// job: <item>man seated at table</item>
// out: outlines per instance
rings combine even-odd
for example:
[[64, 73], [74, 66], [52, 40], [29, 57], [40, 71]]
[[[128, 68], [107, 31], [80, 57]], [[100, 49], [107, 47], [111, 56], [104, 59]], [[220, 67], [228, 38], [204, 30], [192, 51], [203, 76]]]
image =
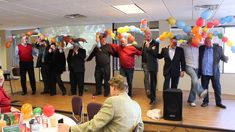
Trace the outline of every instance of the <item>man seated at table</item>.
[[124, 82], [124, 77], [120, 75], [118, 75], [114, 77], [109, 81], [110, 87], [110, 93], [112, 97], [107, 98], [104, 103], [99, 112], [95, 115], [93, 119], [89, 121], [82, 124], [73, 126], [69, 126], [65, 124], [59, 124], [58, 128], [59, 132], [85, 132], [89, 131], [94, 132], [100, 131], [101, 132], [114, 132], [118, 131], [123, 132], [132, 132], [138, 124], [138, 129], [139, 131], [143, 131], [143, 127], [144, 127], [141, 116], [141, 109], [138, 103], [130, 98], [127, 93], [127, 88]]
[[10, 106], [10, 97], [8, 96], [3, 88], [4, 78], [3, 72], [4, 73], [0, 68], [0, 113], [4, 113], [8, 112], [19, 111], [19, 110], [15, 108]]

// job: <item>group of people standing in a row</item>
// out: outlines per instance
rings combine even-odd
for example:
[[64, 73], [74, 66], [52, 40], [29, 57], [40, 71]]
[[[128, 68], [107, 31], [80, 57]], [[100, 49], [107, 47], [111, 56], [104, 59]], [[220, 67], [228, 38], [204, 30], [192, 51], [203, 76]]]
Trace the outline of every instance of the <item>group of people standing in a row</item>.
[[[197, 93], [199, 97], [204, 98], [203, 102], [201, 106], [204, 107], [208, 106], [209, 101], [207, 89], [208, 90], [209, 79], [211, 80], [215, 95], [216, 105], [222, 108], [226, 108], [221, 101], [221, 89], [220, 80], [219, 61], [221, 60], [227, 62], [228, 58], [224, 55], [221, 47], [217, 44], [211, 44], [211, 38], [206, 38], [204, 44], [198, 48], [191, 45], [191, 38], [187, 43], [177, 46], [177, 41], [175, 37], [171, 38], [169, 46], [163, 48], [159, 54], [159, 44], [156, 40], [152, 39], [152, 35], [150, 30], [145, 30], [145, 43], [140, 47], [132, 44], [128, 44], [128, 40], [124, 37], [120, 39], [120, 45], [112, 44], [108, 44], [106, 41], [107, 34], [101, 32], [98, 38], [96, 38], [97, 45], [93, 50], [89, 57], [85, 60], [86, 56], [86, 50], [81, 47], [78, 41], [86, 42], [84, 39], [70, 40], [74, 47], [68, 52], [67, 60], [70, 73], [71, 94], [76, 95], [78, 90], [79, 97], [83, 95], [85, 66], [85, 61], [90, 61], [94, 56], [96, 61], [95, 73], [96, 91], [93, 95], [96, 96], [102, 94], [102, 83], [104, 80], [104, 95], [105, 97], [109, 95], [110, 66], [110, 56], [119, 57], [120, 65], [120, 74], [126, 78], [128, 86], [128, 95], [132, 97], [132, 83], [134, 71], [135, 59], [135, 55], [142, 55], [142, 63], [144, 74], [144, 79], [145, 89], [147, 96], [150, 100], [150, 104], [156, 104], [156, 89], [157, 81], [158, 63], [157, 59], [164, 58], [165, 62], [163, 71], [164, 79], [165, 77], [163, 90], [171, 88], [177, 88], [178, 86], [179, 78], [184, 76], [185, 72], [191, 77], [191, 88], [188, 100], [189, 106], [195, 106], [196, 97]], [[61, 74], [66, 70], [65, 66], [66, 58], [63, 48], [58, 47], [54, 44], [49, 44], [49, 41], [39, 38], [35, 46], [38, 50], [38, 54], [37, 67], [41, 67], [41, 71], [44, 84], [44, 90], [42, 94], [50, 93], [50, 95], [56, 95], [56, 82], [58, 83], [63, 95], [66, 95], [66, 90], [61, 79]], [[28, 43], [28, 37], [24, 36], [22, 39], [22, 43], [16, 47], [16, 54], [19, 58], [20, 74], [21, 77], [22, 95], [27, 94], [26, 81], [26, 72], [28, 72], [33, 94], [35, 94], [36, 90], [33, 63], [33, 55], [35, 54], [32, 45]], [[201, 86], [199, 81], [198, 77], [201, 77]]]

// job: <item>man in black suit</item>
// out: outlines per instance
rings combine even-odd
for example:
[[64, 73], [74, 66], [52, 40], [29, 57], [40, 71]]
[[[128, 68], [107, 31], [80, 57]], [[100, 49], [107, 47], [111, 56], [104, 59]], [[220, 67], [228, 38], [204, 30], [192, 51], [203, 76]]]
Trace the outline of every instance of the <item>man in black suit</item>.
[[[205, 39], [205, 45], [200, 46], [199, 49], [199, 76], [201, 76], [201, 83], [204, 89], [208, 89], [209, 81], [211, 80], [214, 91], [215, 100], [216, 102], [216, 106], [220, 107], [221, 108], [226, 108], [226, 106], [222, 104], [221, 97], [221, 92], [220, 75], [219, 64], [220, 60], [226, 62], [228, 61], [228, 57], [224, 55], [222, 48], [222, 47], [217, 44], [211, 44], [211, 37], [210, 39], [209, 37]], [[208, 106], [209, 101], [209, 97], [208, 92], [206, 97], [205, 97], [201, 106], [204, 107]]]
[[86, 50], [81, 47], [78, 43], [74, 43], [74, 48], [69, 50], [69, 51], [67, 59], [69, 69], [70, 73], [70, 79], [71, 89], [71, 93], [72, 95], [76, 95], [77, 87], [78, 85], [79, 96], [82, 96], [83, 94], [84, 84], [85, 66]]
[[50, 65], [51, 61], [52, 61], [50, 56], [49, 55], [48, 50], [49, 52], [50, 45], [48, 40], [42, 39], [41, 40], [40, 36], [35, 44], [35, 48], [39, 49], [38, 50], [38, 56], [37, 60], [36, 67], [40, 67], [41, 69], [42, 79], [44, 84], [44, 88], [42, 92], [41, 93], [41, 94], [45, 94], [50, 93], [51, 81], [52, 81], [51, 78], [51, 74]]
[[144, 81], [146, 94], [150, 99], [150, 104], [155, 104], [156, 102], [156, 92], [157, 78], [158, 64], [157, 59], [159, 48], [159, 43], [150, 37], [152, 37], [151, 31], [150, 30], [146, 30], [145, 35], [145, 42], [142, 49], [142, 65], [144, 72]]
[[[170, 88], [177, 89], [180, 75], [182, 77], [184, 76], [185, 68], [186, 63], [185, 62], [184, 52], [182, 48], [178, 47], [177, 46], [177, 41], [175, 37], [174, 36], [171, 40], [170, 44], [169, 46], [162, 49], [161, 53], [158, 57], [159, 59], [164, 58], [165, 61], [163, 73], [165, 79], [164, 81], [164, 85], [163, 90], [166, 90]], [[171, 79], [171, 88], [169, 84]]]

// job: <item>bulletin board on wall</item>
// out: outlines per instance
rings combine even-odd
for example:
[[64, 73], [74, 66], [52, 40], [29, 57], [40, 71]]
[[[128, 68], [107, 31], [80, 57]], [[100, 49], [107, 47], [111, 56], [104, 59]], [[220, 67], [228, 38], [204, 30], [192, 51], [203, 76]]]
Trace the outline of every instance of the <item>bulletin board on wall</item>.
[[[96, 46], [95, 37], [96, 39], [96, 32], [103, 32], [107, 29], [112, 29], [112, 24], [100, 24], [98, 25], [90, 25], [72, 26], [57, 27], [53, 27], [45, 28], [41, 29], [42, 34], [48, 35], [49, 39], [56, 36], [57, 35], [67, 35], [74, 36], [86, 39], [87, 41], [87, 43], [80, 43], [82, 47], [86, 50], [86, 52], [87, 58]], [[95, 64], [95, 58], [93, 58], [92, 61], [86, 62], [85, 63], [85, 83], [95, 83], [94, 75], [96, 62]], [[69, 75], [68, 66], [66, 63], [66, 70], [62, 75], [62, 80], [65, 82], [69, 82]], [[65, 51], [66, 59], [68, 54], [69, 49], [66, 49]], [[111, 64], [110, 62], [111, 70], [112, 71], [113, 71], [112, 58], [111, 59]], [[107, 39], [107, 42], [111, 42], [111, 39]], [[112, 77], [112, 73], [111, 71], [111, 75]]]

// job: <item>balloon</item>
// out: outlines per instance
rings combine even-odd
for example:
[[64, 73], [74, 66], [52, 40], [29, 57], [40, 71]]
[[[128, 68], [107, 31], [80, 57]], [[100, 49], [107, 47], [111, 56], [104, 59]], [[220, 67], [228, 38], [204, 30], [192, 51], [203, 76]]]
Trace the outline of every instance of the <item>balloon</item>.
[[210, 18], [212, 14], [212, 10], [208, 9], [204, 11], [201, 13], [201, 18], [205, 20], [209, 19]]
[[215, 26], [219, 26], [220, 25], [220, 21], [217, 19], [215, 19], [212, 21]]
[[192, 33], [195, 34], [199, 34], [200, 31], [200, 27], [198, 26], [194, 26], [192, 30]]
[[7, 41], [9, 42], [6, 42], [5, 46], [6, 48], [10, 48], [11, 46], [11, 42]]
[[206, 27], [205, 27], [201, 30], [203, 30], [203, 32], [207, 33], [209, 29]]
[[231, 49], [234, 54], [235, 52], [235, 46], [232, 46]]
[[197, 26], [201, 27], [206, 23], [204, 21], [201, 17], [197, 19], [196, 24]]
[[219, 39], [222, 39], [223, 35], [222, 33], [219, 33], [218, 36]]
[[43, 114], [48, 117], [52, 116], [54, 114], [55, 110], [53, 106], [51, 105], [45, 105], [43, 108]]
[[135, 38], [131, 35], [128, 36], [128, 40], [131, 44], [132, 43], [135, 41]]
[[177, 19], [176, 25], [177, 27], [183, 29], [185, 26], [185, 22], [180, 20], [178, 21]]
[[172, 26], [176, 24], [176, 22], [175, 18], [171, 17], [170, 16], [167, 20], [168, 23]]
[[31, 36], [33, 33], [34, 32], [31, 31], [27, 32], [27, 35]]
[[212, 38], [213, 36], [213, 34], [212, 33], [208, 33], [208, 36], [206, 37]]
[[21, 36], [22, 35], [18, 34], [17, 33], [16, 38], [20, 39], [18, 38], [21, 38]]
[[226, 19], [225, 18], [221, 18], [220, 21], [221, 24], [225, 24], [226, 23]]
[[142, 31], [147, 29], [148, 25], [147, 24], [147, 19], [142, 19], [140, 24], [140, 28]]
[[40, 116], [42, 113], [42, 109], [39, 107], [35, 108], [33, 111], [33, 115], [39, 114]]
[[222, 42], [226, 43], [228, 40], [228, 38], [224, 36], [223, 38], [222, 36]]
[[185, 33], [189, 33], [191, 31], [191, 27], [189, 26], [185, 26], [183, 29], [183, 30]]
[[191, 45], [194, 47], [198, 47], [198, 46], [200, 42], [199, 38], [193, 37], [192, 40]]
[[207, 37], [208, 34], [205, 32], [203, 32], [201, 36], [204, 38], [208, 38]]
[[52, 38], [51, 39], [51, 43], [56, 43], [56, 38], [54, 37]]
[[227, 41], [227, 45], [231, 47], [232, 45], [233, 47], [233, 42], [229, 40]]
[[208, 22], [207, 24], [207, 28], [213, 28], [214, 26], [215, 25], [211, 22]]
[[213, 34], [215, 36], [216, 36], [220, 33], [218, 31], [214, 31]]
[[178, 35], [177, 33], [176, 38], [178, 40], [182, 39], [182, 37], [179, 33]]
[[136, 28], [134, 25], [132, 25], [128, 28], [130, 28], [130, 32], [134, 32]]
[[234, 19], [233, 16], [226, 16], [225, 19], [227, 23], [229, 23], [233, 22]]
[[26, 103], [22, 105], [21, 110], [22, 115], [23, 113], [23, 118], [25, 119], [29, 119], [31, 117], [33, 108], [32, 109], [32, 105], [28, 103]]

